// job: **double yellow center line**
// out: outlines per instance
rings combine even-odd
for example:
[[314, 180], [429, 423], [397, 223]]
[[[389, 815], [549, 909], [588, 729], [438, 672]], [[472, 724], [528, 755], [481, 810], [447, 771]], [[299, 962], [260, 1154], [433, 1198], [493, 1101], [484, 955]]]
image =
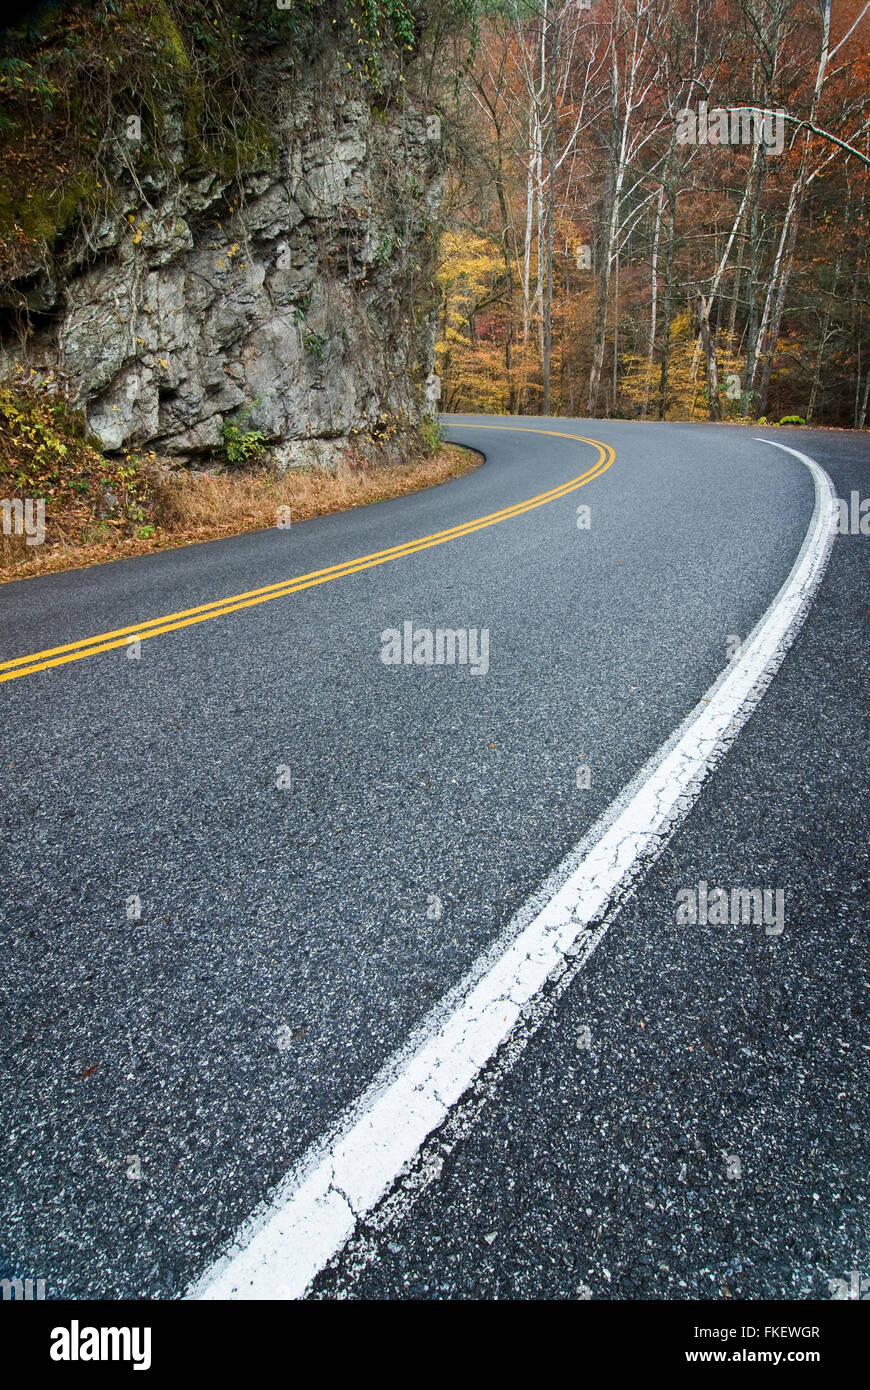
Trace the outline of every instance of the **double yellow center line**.
[[605, 471], [613, 463], [615, 455], [611, 447], [593, 439], [556, 431], [503, 426], [463, 425], [462, 428], [509, 430], [516, 432], [552, 435], [592, 445], [600, 452], [596, 463], [583, 474], [558, 487], [513, 506], [463, 524], [334, 566], [192, 608], [0, 663], [0, 683], [124, 646], [135, 639], [144, 640], [263, 603], [439, 545], [517, 516], [569, 494]]

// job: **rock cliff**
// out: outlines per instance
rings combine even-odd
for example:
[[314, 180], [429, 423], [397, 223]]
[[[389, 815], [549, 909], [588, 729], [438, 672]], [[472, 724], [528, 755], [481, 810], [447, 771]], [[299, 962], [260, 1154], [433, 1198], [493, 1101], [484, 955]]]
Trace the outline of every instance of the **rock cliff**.
[[66, 379], [103, 451], [148, 447], [178, 464], [201, 464], [223, 445], [226, 422], [263, 434], [280, 466], [329, 465], [357, 440], [396, 441], [431, 408], [436, 295], [433, 283], [442, 164], [439, 123], [392, 72], [389, 98], [349, 62], [325, 15], [322, 36], [303, 63], [297, 46], [278, 46], [259, 59], [274, 93], [273, 117], [258, 147], [215, 167], [190, 166], [188, 116], [181, 102], [161, 112], [161, 160], [140, 160], [141, 118], [119, 111], [120, 133], [111, 170], [111, 197], [65, 257], [7, 286], [6, 304], [15, 303], [16, 288], [38, 311], [24, 351], [21, 337], [8, 332], [2, 347], [3, 366], [23, 358]]

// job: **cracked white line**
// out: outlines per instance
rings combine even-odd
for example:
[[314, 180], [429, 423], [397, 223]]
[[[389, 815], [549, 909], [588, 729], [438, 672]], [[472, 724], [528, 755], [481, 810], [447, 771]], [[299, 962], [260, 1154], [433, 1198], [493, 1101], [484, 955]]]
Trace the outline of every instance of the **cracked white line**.
[[823, 573], [834, 537], [835, 499], [829, 475], [811, 458], [778, 442], [761, 440], [793, 454], [810, 470], [816, 491], [813, 517], [800, 552], [782, 588], [736, 657], [673, 735], [641, 769], [587, 835], [515, 917], [466, 977], [447, 995], [332, 1130], [311, 1149], [237, 1235], [232, 1249], [205, 1272], [187, 1296], [204, 1299], [286, 1299], [302, 1297], [318, 1272], [350, 1241], [361, 1218], [369, 1215], [409, 1169], [426, 1143], [523, 1019], [543, 1015], [539, 997], [545, 984], [563, 974], [569, 959], [574, 962], [571, 978], [592, 954], [635, 881], [661, 851], [698, 796], [702, 784], [757, 705], [801, 625]]

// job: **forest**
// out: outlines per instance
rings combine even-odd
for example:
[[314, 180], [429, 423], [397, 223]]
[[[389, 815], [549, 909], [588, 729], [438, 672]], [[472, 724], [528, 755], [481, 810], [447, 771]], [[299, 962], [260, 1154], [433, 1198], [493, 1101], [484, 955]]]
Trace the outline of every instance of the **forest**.
[[868, 100], [869, 5], [851, 0], [616, 0], [504, 0], [483, 6], [472, 51], [443, 100], [451, 148], [439, 271], [442, 299], [438, 357], [446, 410], [643, 419], [757, 420], [864, 428], [870, 392], [870, 340], [867, 207], [870, 184], [870, 104]]

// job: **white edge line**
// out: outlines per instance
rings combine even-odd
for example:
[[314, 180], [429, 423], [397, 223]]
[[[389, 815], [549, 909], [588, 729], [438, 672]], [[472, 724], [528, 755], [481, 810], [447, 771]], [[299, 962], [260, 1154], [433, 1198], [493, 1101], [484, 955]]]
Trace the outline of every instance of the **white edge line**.
[[610, 925], [600, 921], [658, 854], [699, 795], [701, 785], [751, 715], [800, 628], [825, 569], [834, 537], [834, 490], [828, 474], [814, 459], [788, 446], [758, 438], [795, 456], [811, 471], [815, 489], [814, 513], [800, 552], [786, 581], [742, 648], [681, 725], [639, 771], [581, 841], [521, 909], [458, 985], [452, 988], [324, 1137], [317, 1141], [237, 1233], [232, 1247], [188, 1289], [187, 1299], [300, 1299], [319, 1271], [347, 1244], [357, 1225], [406, 1172], [429, 1135], [440, 1126], [550, 978], [564, 969], [566, 957], [589, 956]]

